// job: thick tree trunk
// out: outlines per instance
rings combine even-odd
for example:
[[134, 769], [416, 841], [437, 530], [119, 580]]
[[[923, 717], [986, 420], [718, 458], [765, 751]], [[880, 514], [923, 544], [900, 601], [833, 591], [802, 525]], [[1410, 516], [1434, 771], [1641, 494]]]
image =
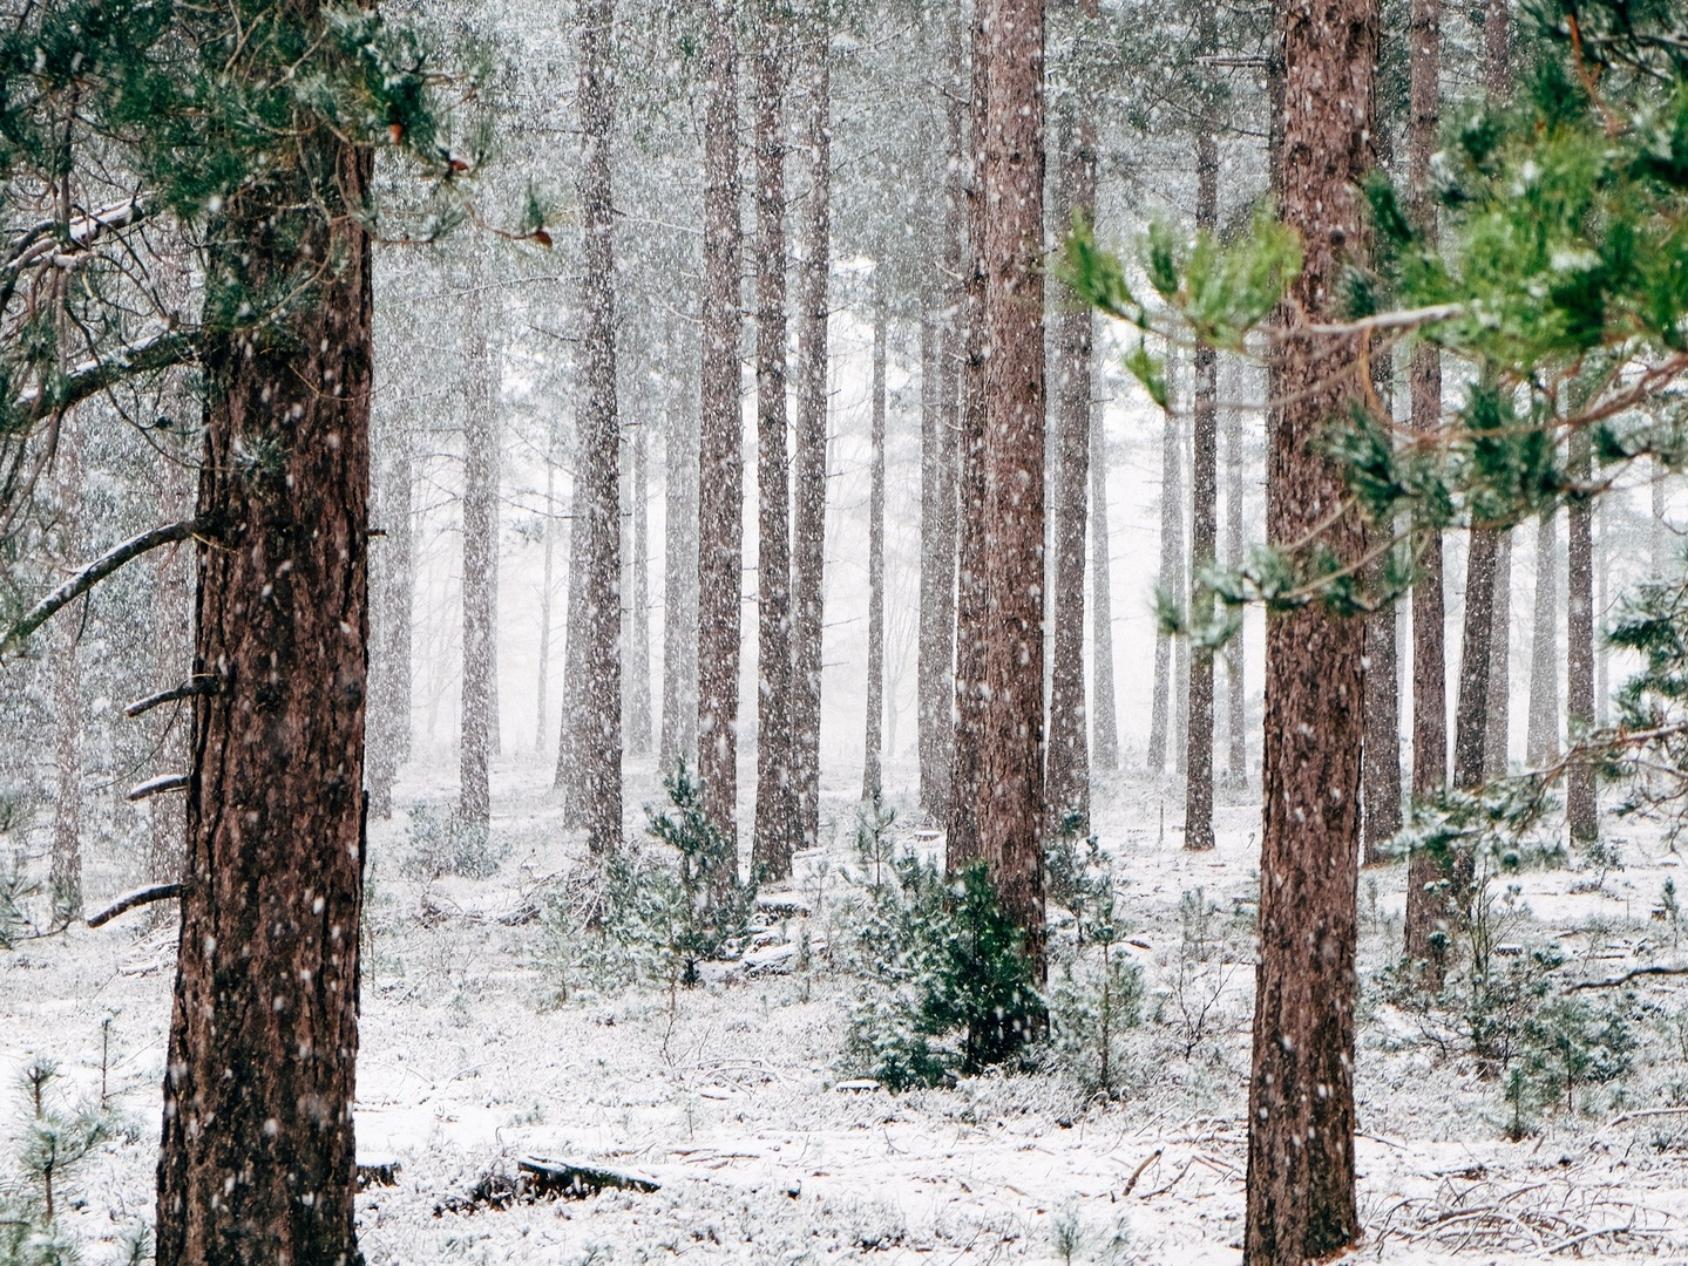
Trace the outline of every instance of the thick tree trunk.
[[[290, 138], [299, 163], [278, 165], [228, 198], [207, 231], [208, 293], [287, 294], [308, 274], [307, 296], [258, 329], [229, 330], [209, 311], [205, 329], [206, 437], [197, 513], [218, 526], [218, 541], [199, 547], [194, 672], [216, 674], [219, 690], [195, 697], [185, 870], [158, 1174], [156, 1259], [161, 1266], [360, 1262], [354, 1227], [354, 1128], [364, 844], [363, 768], [367, 656], [367, 508], [372, 361], [371, 250], [363, 215], [373, 156], [318, 127]], [[296, 5], [306, 32], [321, 34], [320, 10]]]
[[882, 298], [876, 294], [873, 326], [870, 441], [869, 555], [868, 560], [869, 596], [863, 799], [873, 801], [881, 793], [882, 767], [882, 727], [885, 704], [884, 670], [885, 574], [885, 460], [887, 349], [888, 333]]
[[1491, 779], [1503, 776], [1507, 769], [1510, 722], [1510, 641], [1513, 537], [1509, 529], [1498, 533], [1498, 549], [1495, 563], [1491, 637], [1484, 761], [1485, 777]]
[[570, 627], [569, 671], [580, 677], [562, 724], [574, 730], [571, 754], [579, 815], [591, 852], [600, 854], [620, 845], [622, 826], [621, 750], [622, 746], [621, 545], [619, 480], [621, 443], [617, 383], [616, 305], [611, 152], [614, 110], [610, 73], [614, 15], [613, 0], [581, 0], [578, 17], [582, 36], [578, 104], [582, 133], [579, 193], [583, 219], [581, 389], [576, 408], [577, 444], [571, 562], [579, 587], [578, 628]]
[[742, 548], [742, 431], [739, 376], [741, 242], [738, 164], [737, 71], [734, 0], [711, 0], [706, 56], [704, 235], [704, 298], [701, 372], [698, 765], [706, 814], [720, 832], [736, 841], [738, 679]]
[[[1075, 812], [1087, 832], [1090, 812], [1090, 771], [1084, 663], [1085, 553], [1088, 506], [1093, 354], [1093, 313], [1058, 296], [1054, 323], [1056, 452], [1054, 527], [1053, 625], [1046, 798], [1052, 819]], [[1055, 224], [1056, 234], [1064, 234], [1075, 219], [1094, 224], [1097, 199], [1097, 134], [1088, 102], [1082, 99], [1068, 110], [1061, 178], [1065, 216]], [[1081, 0], [1073, 6], [1083, 19], [1096, 16], [1095, 0]]]
[[490, 827], [490, 762], [493, 744], [493, 719], [497, 708], [494, 634], [497, 593], [497, 505], [499, 470], [498, 388], [484, 292], [489, 272], [479, 265], [470, 271], [468, 291], [464, 297], [465, 325], [468, 334], [464, 439], [464, 480], [462, 500], [462, 656], [459, 747], [460, 787], [456, 815], [461, 827], [484, 837]]
[[801, 826], [793, 767], [793, 679], [790, 528], [787, 436], [787, 344], [784, 162], [785, 144], [780, 114], [787, 71], [781, 52], [785, 39], [774, 4], [764, 0], [760, 7], [755, 89], [757, 250], [757, 415], [759, 548], [758, 557], [758, 742], [753, 864], [767, 879], [780, 880], [790, 876], [792, 850]]
[[[983, 857], [977, 807], [984, 788], [981, 749], [986, 682], [985, 653], [988, 612], [985, 569], [986, 495], [986, 366], [989, 343], [986, 315], [985, 197], [982, 176], [985, 149], [986, 103], [990, 72], [984, 5], [972, 10], [968, 177], [965, 184], [967, 204], [966, 253], [962, 302], [964, 340], [958, 439], [958, 519], [954, 726], [945, 865], [952, 876]], [[1027, 668], [1041, 690], [1041, 659], [1035, 669]]]
[[1559, 613], [1556, 511], [1549, 509], [1538, 518], [1535, 551], [1535, 588], [1533, 608], [1530, 681], [1526, 741], [1526, 763], [1530, 768], [1539, 769], [1556, 758], [1559, 750], [1559, 703], [1558, 682], [1559, 664], [1557, 626]]
[[[1335, 1255], [1357, 1239], [1353, 1093], [1356, 909], [1363, 701], [1363, 623], [1334, 617], [1314, 606], [1293, 613], [1268, 613], [1259, 958], [1250, 1086], [1245, 1261], [1251, 1266], [1294, 1266]], [[1286, 0], [1276, 12], [1285, 76], [1280, 195], [1283, 218], [1301, 234], [1307, 259], [1292, 291], [1276, 373], [1277, 412], [1268, 458], [1268, 541], [1279, 546], [1305, 538], [1346, 495], [1341, 472], [1317, 447], [1322, 430], [1361, 390], [1353, 340], [1296, 332], [1298, 322], [1326, 320], [1340, 311], [1342, 270], [1363, 257], [1366, 231], [1360, 189], [1371, 162], [1370, 121], [1379, 32], [1377, 0]], [[1363, 551], [1364, 524], [1349, 510], [1320, 535], [1338, 559], [1353, 559]]]
[[[1412, 590], [1413, 796], [1427, 800], [1444, 792], [1447, 779], [1447, 709], [1445, 667], [1445, 620], [1442, 537], [1432, 529], [1419, 540], [1418, 574]], [[1441, 0], [1412, 0], [1410, 26], [1409, 186], [1416, 191], [1413, 211], [1422, 231], [1433, 238], [1436, 231], [1436, 206], [1431, 194], [1431, 160], [1438, 144]], [[1404, 940], [1407, 958], [1422, 965], [1432, 987], [1440, 984], [1442, 956], [1434, 952], [1435, 938], [1446, 922], [1447, 906], [1436, 857], [1420, 849], [1409, 858]], [[1410, 365], [1411, 424], [1415, 432], [1429, 436], [1441, 427], [1441, 366], [1439, 350], [1422, 343], [1413, 347]]]
[[[1572, 501], [1568, 509], [1567, 676], [1566, 712], [1570, 743], [1577, 743], [1595, 723], [1592, 505], [1587, 499]], [[1591, 843], [1599, 838], [1594, 764], [1578, 759], [1568, 770], [1566, 801], [1567, 822], [1573, 843]], [[1590, 437], [1584, 431], [1571, 438], [1571, 475], [1576, 479], [1587, 482], [1592, 472]]]
[[1044, 971], [1043, 820], [1043, 608], [1045, 397], [1041, 270], [1044, 172], [1042, 0], [988, 0], [984, 7], [987, 92], [982, 100], [984, 147], [979, 176], [984, 206], [985, 322], [991, 351], [985, 367], [983, 572], [988, 603], [983, 650], [985, 697], [971, 719], [979, 726], [979, 797], [975, 805], [958, 805], [959, 812], [976, 811], [979, 847], [1003, 907], [1022, 930], [1024, 949], [1040, 980]]
[[697, 504], [698, 462], [695, 398], [689, 372], [675, 368], [686, 360], [678, 324], [670, 321], [664, 345], [670, 350], [665, 382], [664, 463], [665, 502], [663, 676], [659, 764], [663, 771], [672, 771], [682, 759], [694, 763], [696, 751], [697, 595]]
[[[1190, 611], [1195, 622], [1207, 622], [1213, 611], [1213, 595], [1198, 578], [1200, 570], [1215, 561], [1217, 539], [1217, 413], [1218, 371], [1216, 350], [1204, 343], [1197, 346], [1195, 357], [1192, 467], [1192, 506]], [[1200, 851], [1214, 848], [1213, 805], [1214, 661], [1212, 650], [1200, 645], [1192, 647], [1187, 698], [1188, 730], [1185, 751], [1185, 849]], [[1197, 196], [1196, 219], [1199, 230], [1217, 232], [1219, 159], [1216, 139], [1210, 124], [1205, 122], [1196, 139]], [[1202, 5], [1198, 21], [1202, 48], [1209, 53], [1216, 52], [1214, 0]]]
[[[1091, 510], [1090, 533], [1092, 596], [1092, 678], [1090, 707], [1093, 720], [1092, 762], [1095, 769], [1116, 770], [1120, 764], [1111, 599], [1111, 540], [1107, 492], [1108, 452], [1103, 401], [1093, 384], [1090, 422]], [[1101, 355], [1093, 340], [1092, 373], [1094, 384], [1099, 385], [1100, 377], [1095, 371]]]

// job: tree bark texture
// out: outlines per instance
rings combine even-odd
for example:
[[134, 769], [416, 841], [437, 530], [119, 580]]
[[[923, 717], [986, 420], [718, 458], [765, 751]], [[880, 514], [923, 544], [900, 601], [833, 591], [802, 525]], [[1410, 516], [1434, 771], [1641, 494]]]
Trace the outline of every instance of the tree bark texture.
[[1509, 529], [1498, 532], [1498, 546], [1495, 565], [1484, 759], [1485, 778], [1492, 779], [1503, 776], [1507, 769], [1510, 723], [1510, 642], [1513, 536]]
[[1559, 750], [1559, 695], [1558, 676], [1560, 668], [1558, 645], [1559, 591], [1558, 578], [1560, 567], [1557, 542], [1557, 511], [1549, 508], [1538, 518], [1535, 548], [1535, 586], [1533, 607], [1530, 679], [1525, 757], [1527, 766], [1538, 769], [1556, 758]]
[[[1595, 723], [1592, 503], [1585, 499], [1572, 501], [1568, 508], [1567, 667], [1566, 717], [1571, 744], [1578, 742]], [[1568, 770], [1566, 797], [1567, 822], [1573, 843], [1592, 843], [1599, 838], [1594, 765], [1577, 759]], [[1585, 482], [1592, 473], [1590, 438], [1585, 431], [1571, 437], [1571, 476]]]

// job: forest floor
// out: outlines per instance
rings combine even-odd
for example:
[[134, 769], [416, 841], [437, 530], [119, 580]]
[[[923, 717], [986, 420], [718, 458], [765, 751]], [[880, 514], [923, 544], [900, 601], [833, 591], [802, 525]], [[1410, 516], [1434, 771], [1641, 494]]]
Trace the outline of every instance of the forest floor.
[[[811, 913], [770, 928], [770, 941], [808, 936], [815, 953], [759, 975], [728, 968], [690, 991], [561, 989], [546, 921], [527, 917], [548, 878], [579, 862], [577, 837], [559, 832], [547, 771], [513, 763], [496, 780], [498, 870], [483, 880], [410, 878], [406, 818], [374, 825], [357, 1121], [361, 1154], [398, 1161], [397, 1184], [360, 1197], [360, 1238], [369, 1263], [937, 1262], [1239, 1263], [1241, 1255], [1258, 806], [1221, 797], [1215, 853], [1186, 853], [1158, 788], [1124, 780], [1098, 793], [1096, 827], [1115, 870], [1130, 952], [1145, 972], [1144, 1022], [1127, 1035], [1121, 1093], [1088, 1100], [1067, 1070], [1001, 1074], [899, 1095], [849, 1082], [837, 1065], [856, 981], [827, 965], [851, 871], [854, 804], [843, 786], [825, 799], [826, 845], [801, 859], [795, 889]], [[1387, 1001], [1378, 975], [1399, 953], [1405, 867], [1397, 863], [1361, 874], [1358, 1171], [1365, 1244], [1348, 1260], [1397, 1263], [1688, 1260], [1688, 980], [1659, 975], [1635, 981], [1622, 1079], [1574, 1088], [1573, 1107], [1536, 1105], [1523, 1141], [1508, 1142], [1504, 1087], [1459, 1048], [1457, 1018], [1412, 1015]], [[112, 1016], [106, 1086], [133, 1127], [83, 1171], [71, 1224], [99, 1263], [124, 1225], [149, 1216], [174, 932], [134, 914], [98, 932], [83, 928], [0, 955], [0, 1073], [38, 1052], [56, 1058], [79, 1094], [99, 1092], [104, 1018]], [[1652, 916], [1681, 859], [1651, 832], [1609, 821], [1619, 866], [1525, 870], [1496, 930], [1503, 957], [1557, 945], [1566, 978], [1607, 977], [1644, 963], [1676, 963], [1676, 922]], [[441, 1213], [491, 1169], [529, 1153], [590, 1159], [648, 1174], [661, 1189]], [[125, 886], [125, 876], [89, 875], [95, 903]], [[649, 775], [629, 788], [629, 809], [658, 793]], [[411, 801], [441, 797], [420, 785], [407, 788]]]

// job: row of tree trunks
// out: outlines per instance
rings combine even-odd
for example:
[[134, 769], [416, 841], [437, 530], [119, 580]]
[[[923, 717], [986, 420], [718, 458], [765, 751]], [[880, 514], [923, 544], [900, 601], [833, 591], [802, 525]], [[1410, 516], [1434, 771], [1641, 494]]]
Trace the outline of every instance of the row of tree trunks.
[[786, 72], [783, 54], [787, 38], [774, 3], [760, 4], [755, 68], [756, 242], [757, 339], [756, 352], [759, 549], [758, 554], [758, 753], [752, 864], [766, 879], [777, 880], [790, 876], [793, 844], [801, 829], [793, 773], [793, 674], [790, 533], [787, 438], [787, 344], [783, 100]]
[[[1332, 616], [1316, 607], [1267, 614], [1266, 706], [1258, 962], [1250, 1087], [1245, 1259], [1251, 1266], [1296, 1266], [1336, 1255], [1356, 1240], [1353, 1065], [1360, 755], [1363, 738], [1363, 623]], [[1343, 272], [1363, 260], [1366, 226], [1360, 191], [1373, 160], [1371, 143], [1379, 19], [1376, 0], [1286, 0], [1277, 7], [1276, 35], [1282, 59], [1284, 113], [1276, 183], [1282, 218], [1300, 233], [1306, 258], [1285, 307], [1271, 394], [1275, 406], [1267, 471], [1267, 540], [1280, 546], [1313, 533], [1346, 497], [1341, 471], [1318, 447], [1321, 430], [1363, 393], [1354, 338], [1305, 333], [1300, 323], [1333, 320], [1342, 312]], [[1320, 537], [1339, 560], [1354, 560], [1364, 549], [1364, 525], [1352, 509], [1336, 518]]]
[[705, 60], [704, 296], [702, 329], [700, 462], [698, 770], [702, 781], [704, 808], [713, 825], [730, 839], [736, 839], [738, 677], [740, 657], [742, 469], [739, 365], [741, 241], [738, 164], [736, 9], [734, 0], [710, 0]]

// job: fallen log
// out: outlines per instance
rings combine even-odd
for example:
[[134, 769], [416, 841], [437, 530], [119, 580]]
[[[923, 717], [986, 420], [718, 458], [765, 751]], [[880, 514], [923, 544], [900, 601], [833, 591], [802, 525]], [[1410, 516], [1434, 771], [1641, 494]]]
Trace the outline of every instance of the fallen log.
[[517, 1159], [518, 1172], [527, 1176], [529, 1186], [534, 1195], [579, 1198], [597, 1194], [606, 1189], [615, 1189], [650, 1193], [660, 1189], [660, 1184], [650, 1176], [629, 1170], [559, 1158], [528, 1156]]

